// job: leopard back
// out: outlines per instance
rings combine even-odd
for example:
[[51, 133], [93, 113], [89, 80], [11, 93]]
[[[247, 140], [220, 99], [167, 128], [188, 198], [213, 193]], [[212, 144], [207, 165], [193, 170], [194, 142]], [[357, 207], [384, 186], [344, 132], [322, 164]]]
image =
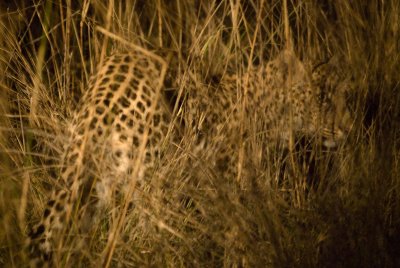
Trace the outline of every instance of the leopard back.
[[163, 100], [161, 91], [167, 64], [153, 53], [137, 51], [131, 53], [116, 54], [105, 60], [89, 83], [88, 89], [84, 94], [71, 121], [70, 137], [62, 161], [62, 168], [56, 189], [47, 203], [40, 221], [32, 230], [29, 236], [28, 247], [31, 267], [48, 267], [54, 265], [55, 258], [63, 254], [54, 250], [61, 247], [67, 233], [73, 222], [79, 222], [78, 230], [88, 230], [95, 221], [95, 212], [101, 207], [107, 206], [115, 195], [121, 192], [125, 194], [133, 190], [145, 179], [146, 173], [162, 156], [171, 121], [169, 108]]

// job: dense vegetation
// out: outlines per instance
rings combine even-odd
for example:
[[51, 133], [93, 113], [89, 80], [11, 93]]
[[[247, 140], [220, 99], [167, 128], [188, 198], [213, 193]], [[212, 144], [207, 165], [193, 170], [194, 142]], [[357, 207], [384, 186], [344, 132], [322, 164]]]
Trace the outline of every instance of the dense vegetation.
[[[70, 235], [64, 244], [61, 268], [72, 259], [80, 265], [93, 265], [110, 257], [107, 265], [127, 267], [147, 266], [172, 267], [400, 267], [400, 100], [399, 85], [400, 63], [400, 2], [395, 0], [317, 1], [290, 0], [288, 4], [289, 24], [296, 53], [305, 62], [322, 62], [333, 56], [340, 56], [343, 71], [351, 75], [355, 89], [348, 102], [356, 122], [345, 145], [330, 153], [313, 147], [301, 146], [292, 153], [299, 169], [291, 168], [285, 157], [270, 157], [263, 170], [257, 170], [247, 177], [226, 179], [207, 169], [208, 164], [200, 159], [193, 161], [191, 153], [183, 148], [163, 161], [151, 181], [151, 190], [142, 192], [132, 212], [123, 217], [123, 228], [119, 229], [115, 244], [110, 243], [109, 232], [115, 228], [117, 213], [110, 213], [91, 234], [88, 245], [75, 251], [78, 238]], [[29, 228], [38, 220], [60, 169], [59, 162], [65, 142], [65, 132], [73, 111], [100, 59], [113, 51], [130, 49], [113, 36], [148, 49], [169, 60], [169, 69], [165, 83], [165, 93], [170, 99], [174, 115], [178, 115], [185, 96], [185, 84], [190, 74], [199, 74], [204, 84], [228, 72], [243, 72], [249, 64], [257, 65], [267, 61], [284, 47], [285, 39], [282, 1], [245, 0], [241, 1], [169, 1], [165, 0], [97, 1], [20, 1], [2, 1], [0, 8], [0, 267], [20, 267], [28, 261], [22, 249]]]

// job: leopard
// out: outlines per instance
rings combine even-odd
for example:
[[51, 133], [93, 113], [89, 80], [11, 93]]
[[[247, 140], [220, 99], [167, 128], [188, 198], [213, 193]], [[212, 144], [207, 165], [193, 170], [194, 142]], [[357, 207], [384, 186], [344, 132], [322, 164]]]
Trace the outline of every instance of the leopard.
[[171, 111], [161, 92], [167, 67], [165, 60], [153, 53], [143, 49], [127, 52], [117, 52], [100, 63], [97, 71], [91, 78], [88, 84], [88, 89], [83, 95], [71, 119], [69, 137], [61, 161], [61, 171], [54, 190], [44, 209], [40, 220], [31, 230], [26, 246], [30, 267], [52, 267], [61, 253], [55, 251], [63, 244], [63, 235], [71, 230], [72, 222], [79, 222], [78, 229], [82, 232], [88, 232], [101, 208], [107, 207], [116, 196], [127, 196], [132, 193], [150, 176], [151, 170], [155, 168], [155, 163], [162, 158], [169, 143], [168, 137], [171, 130]]
[[[304, 55], [301, 61], [293, 49], [283, 49], [274, 57], [264, 63], [226, 72], [215, 77], [206, 78], [194, 71], [189, 76], [184, 114], [187, 136], [191, 138], [195, 179], [207, 185], [212, 181], [216, 199], [228, 200], [234, 204], [249, 205], [247, 198], [257, 196], [265, 189], [270, 189], [287, 204], [297, 206], [298, 202], [293, 196], [294, 189], [301, 183], [305, 198], [317, 187], [324, 171], [312, 170], [324, 159], [336, 159], [332, 165], [332, 173], [340, 163], [340, 157], [331, 157], [342, 154], [352, 129], [354, 120], [350, 96], [354, 89], [347, 72], [339, 65], [336, 57], [315, 64]], [[230, 266], [239, 266], [244, 262], [238, 257], [245, 248], [242, 240], [240, 224], [231, 224], [224, 229], [226, 257]]]
[[210, 82], [201, 83], [197, 78], [188, 86], [190, 89], [187, 95], [186, 122], [190, 126], [189, 131], [194, 132], [197, 138], [193, 143], [199, 159], [209, 163], [212, 167], [221, 177], [238, 178], [251, 174], [255, 168], [260, 166], [266, 151], [294, 151], [298, 142], [304, 137], [321, 145], [327, 150], [333, 150], [343, 145], [348, 137], [354, 123], [353, 114], [349, 104], [349, 95], [354, 91], [350, 79], [338, 64], [337, 56], [317, 64], [313, 64], [300, 60], [293, 49], [285, 48], [273, 58], [265, 63], [258, 66], [250, 66], [242, 73], [228, 73], [220, 78]]

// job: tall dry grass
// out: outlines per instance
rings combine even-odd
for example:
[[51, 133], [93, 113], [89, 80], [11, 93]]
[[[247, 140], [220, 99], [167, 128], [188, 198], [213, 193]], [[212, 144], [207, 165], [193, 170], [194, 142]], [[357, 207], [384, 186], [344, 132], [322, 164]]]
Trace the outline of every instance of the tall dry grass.
[[[80, 237], [67, 236], [59, 255], [59, 265], [96, 266], [104, 259], [107, 266], [204, 267], [239, 266], [250, 267], [395, 267], [400, 265], [400, 189], [399, 128], [400, 116], [399, 71], [399, 24], [400, 4], [396, 1], [288, 1], [289, 23], [296, 53], [306, 62], [319, 62], [337, 54], [341, 59], [342, 69], [352, 75], [355, 90], [348, 100], [356, 122], [346, 144], [336, 151], [327, 154], [316, 147], [299, 146], [293, 157], [298, 164], [293, 167], [275, 152], [268, 153], [267, 159], [242, 180], [248, 182], [246, 189], [236, 178], [226, 179], [208, 168], [212, 165], [201, 159], [194, 159], [185, 142], [194, 139], [186, 136], [178, 151], [161, 160], [147, 187], [138, 193], [134, 209], [126, 216], [112, 250], [107, 250], [108, 236], [118, 214], [107, 214], [88, 237], [86, 245], [76, 250]], [[59, 173], [59, 161], [66, 139], [66, 130], [73, 111], [98, 63], [112, 51], [128, 49], [125, 45], [97, 30], [97, 25], [127, 41], [147, 48], [170, 60], [165, 89], [177, 117], [182, 110], [187, 80], [200, 76], [203, 84], [228, 72], [244, 73], [250, 65], [263, 64], [285, 46], [285, 37], [281, 1], [250, 0], [246, 1], [73, 1], [68, 0], [1, 3], [0, 92], [0, 266], [19, 267], [28, 263], [22, 250], [27, 231], [38, 219]], [[243, 155], [250, 160], [258, 155]]]

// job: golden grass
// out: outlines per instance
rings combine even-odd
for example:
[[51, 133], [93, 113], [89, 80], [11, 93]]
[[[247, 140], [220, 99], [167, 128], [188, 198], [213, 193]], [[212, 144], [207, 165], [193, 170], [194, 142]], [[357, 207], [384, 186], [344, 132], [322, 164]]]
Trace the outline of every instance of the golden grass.
[[[400, 72], [399, 16], [400, 6], [397, 0], [351, 1], [288, 1], [288, 18], [295, 51], [305, 61], [321, 61], [333, 55], [341, 55], [344, 70], [353, 76], [356, 90], [350, 99], [350, 105], [356, 119], [354, 128], [345, 146], [332, 153], [325, 153], [318, 148], [298, 148], [293, 157], [299, 164], [292, 167], [271, 149], [266, 150], [266, 160], [250, 175], [228, 181], [209, 169], [211, 164], [194, 158], [187, 145], [195, 137], [185, 136], [178, 151], [161, 160], [149, 184], [135, 194], [135, 208], [129, 213], [120, 214], [119, 202], [101, 221], [90, 235], [88, 244], [76, 252], [79, 237], [67, 236], [60, 249], [58, 266], [65, 267], [72, 261], [78, 266], [95, 266], [104, 261], [104, 267], [124, 266], [187, 267], [392, 267], [399, 266], [400, 208], [400, 169], [399, 144], [400, 100], [398, 76]], [[264, 63], [285, 46], [288, 34], [284, 27], [281, 1], [161, 1], [66, 1], [38, 1], [28, 4], [23, 0], [7, 9], [7, 4], [2, 4], [0, 16], [0, 223], [0, 267], [20, 267], [28, 262], [21, 250], [29, 228], [38, 220], [59, 172], [59, 160], [66, 140], [65, 133], [71, 115], [97, 64], [112, 51], [133, 49], [121, 40], [153, 51], [169, 61], [166, 82], [180, 101], [172, 104], [175, 116], [182, 112], [179, 104], [184, 100], [186, 79], [199, 76], [206, 80], [229, 71], [242, 73], [252, 64]], [[253, 156], [242, 152], [240, 161], [259, 158], [255, 149]], [[254, 138], [252, 146], [256, 148], [261, 144]]]

